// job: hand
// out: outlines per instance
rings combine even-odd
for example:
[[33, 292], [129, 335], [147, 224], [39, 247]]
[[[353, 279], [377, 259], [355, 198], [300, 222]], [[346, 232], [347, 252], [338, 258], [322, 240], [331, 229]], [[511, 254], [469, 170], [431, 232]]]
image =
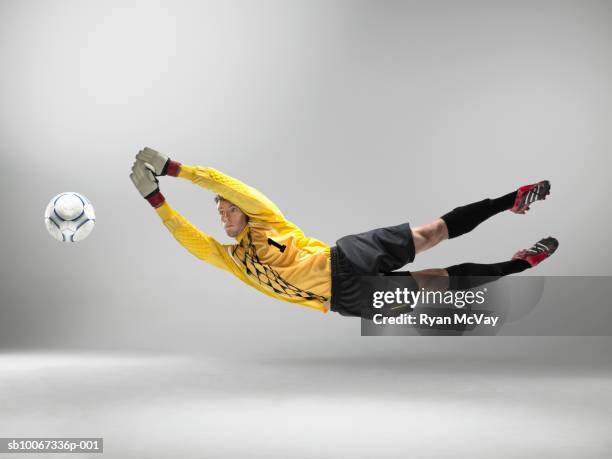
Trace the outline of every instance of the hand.
[[132, 173], [130, 174], [130, 178], [142, 197], [148, 200], [153, 207], [159, 207], [166, 201], [161, 193], [160, 194], [158, 180], [143, 162], [136, 160], [132, 167]]
[[136, 155], [136, 159], [150, 165], [156, 176], [172, 175], [174, 176], [178, 175], [178, 167], [181, 164], [170, 160], [170, 158], [150, 148], [146, 147]]

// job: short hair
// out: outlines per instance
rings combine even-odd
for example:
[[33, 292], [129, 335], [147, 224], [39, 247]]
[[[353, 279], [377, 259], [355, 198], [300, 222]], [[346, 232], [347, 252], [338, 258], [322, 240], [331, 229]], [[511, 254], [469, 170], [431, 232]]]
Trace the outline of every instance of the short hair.
[[[229, 201], [222, 196], [218, 194], [214, 196], [214, 202], [217, 204], [222, 200], [229, 202], [231, 201]], [[245, 214], [246, 216], [247, 221], [251, 220], [249, 216]], [[244, 213], [242, 210], [242, 209], [239, 210]], [[237, 205], [236, 207], [238, 207]]]

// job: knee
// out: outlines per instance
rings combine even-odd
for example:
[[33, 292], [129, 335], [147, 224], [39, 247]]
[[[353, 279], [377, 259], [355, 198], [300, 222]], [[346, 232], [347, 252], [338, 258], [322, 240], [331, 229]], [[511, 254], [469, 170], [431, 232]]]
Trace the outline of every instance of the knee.
[[443, 291], [449, 288], [449, 279], [448, 272], [443, 268], [435, 268], [433, 269], [426, 269], [410, 273], [416, 281], [420, 288], [428, 290], [439, 290]]
[[428, 237], [430, 240], [437, 244], [443, 240], [448, 238], [448, 232], [446, 224], [443, 219], [440, 218], [425, 226]]
[[450, 276], [445, 268], [430, 268], [432, 269], [427, 269], [420, 271], [423, 273], [430, 276], [446, 277]]
[[443, 219], [439, 218], [433, 222], [436, 226], [436, 231], [440, 242], [449, 238], [448, 228], [446, 223]]
[[436, 245], [442, 241], [448, 238], [448, 232], [446, 224], [443, 219], [438, 219], [431, 223], [420, 226], [413, 229], [413, 234], [417, 253], [428, 249]]

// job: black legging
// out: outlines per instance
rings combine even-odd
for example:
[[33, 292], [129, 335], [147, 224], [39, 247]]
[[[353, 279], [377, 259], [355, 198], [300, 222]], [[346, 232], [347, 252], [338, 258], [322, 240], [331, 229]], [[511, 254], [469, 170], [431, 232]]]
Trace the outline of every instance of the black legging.
[[448, 229], [449, 239], [455, 238], [472, 230], [481, 223], [496, 214], [512, 208], [517, 194], [517, 190], [495, 199], [487, 199], [456, 208], [441, 217], [445, 222]]

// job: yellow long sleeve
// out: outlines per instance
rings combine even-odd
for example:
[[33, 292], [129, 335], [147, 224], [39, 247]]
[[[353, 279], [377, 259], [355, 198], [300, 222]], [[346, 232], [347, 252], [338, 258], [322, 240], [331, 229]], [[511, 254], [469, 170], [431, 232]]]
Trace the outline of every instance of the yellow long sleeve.
[[279, 208], [269, 199], [264, 194], [244, 183], [213, 168], [205, 167], [189, 166], [182, 163], [178, 176], [220, 195], [240, 208], [249, 217], [272, 223], [275, 222], [283, 222], [285, 218]]
[[190, 223], [188, 220], [175, 210], [165, 201], [161, 206], [155, 209], [166, 227], [180, 244], [195, 256], [219, 268], [229, 271], [232, 263], [227, 251], [227, 247], [221, 244], [211, 236], [203, 232]]

